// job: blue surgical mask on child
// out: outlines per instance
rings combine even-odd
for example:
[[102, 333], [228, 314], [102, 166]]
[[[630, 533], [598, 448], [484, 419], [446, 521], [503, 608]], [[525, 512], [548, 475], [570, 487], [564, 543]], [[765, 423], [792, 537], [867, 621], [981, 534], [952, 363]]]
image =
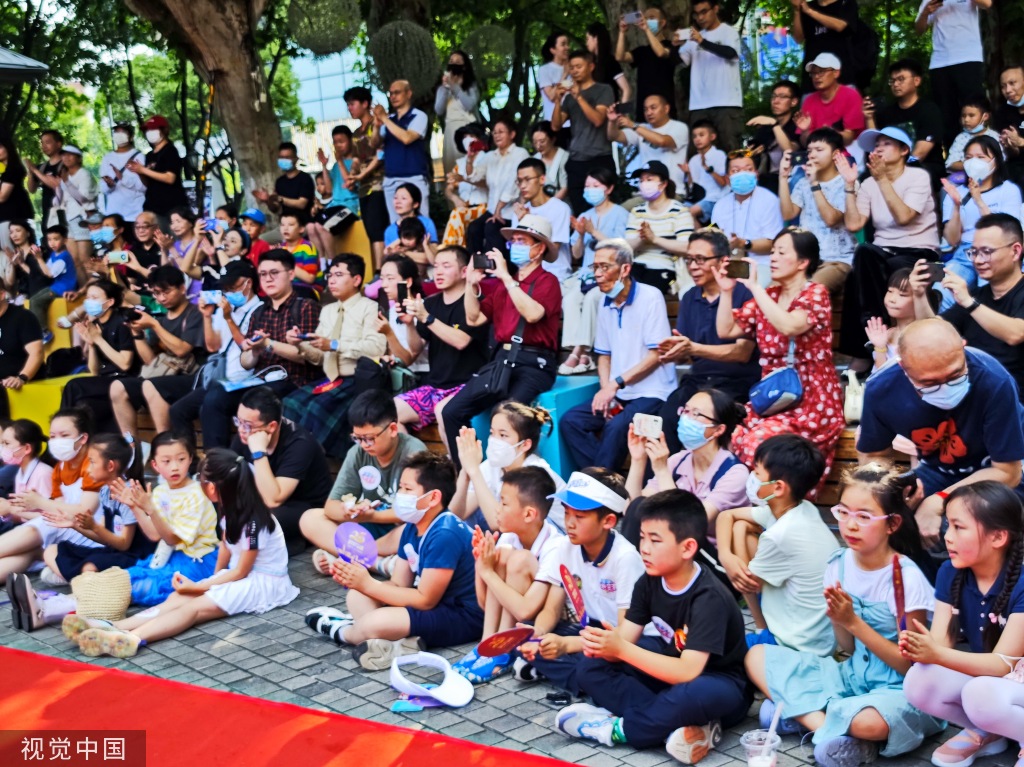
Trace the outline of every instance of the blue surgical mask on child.
[[511, 262], [517, 266], [523, 266], [530, 262], [530, 256], [531, 246], [521, 243], [512, 243], [509, 249]]
[[769, 501], [775, 498], [775, 493], [763, 498], [758, 497], [758, 493], [763, 486], [767, 485], [774, 484], [774, 480], [763, 482], [752, 472], [747, 476], [746, 489], [747, 496], [751, 503], [756, 506], [767, 506]]
[[705, 432], [708, 427], [707, 425], [688, 416], [683, 415], [679, 417], [677, 428], [677, 435], [684, 448], [688, 450], [696, 450], [709, 442], [710, 438], [705, 436]]
[[593, 207], [595, 207], [605, 201], [606, 195], [602, 189], [594, 187], [585, 187], [583, 191], [584, 200]]
[[742, 171], [729, 176], [730, 187], [735, 194], [740, 195], [746, 195], [752, 193], [755, 189], [757, 185], [757, 177], [756, 173], [748, 171]]
[[243, 292], [227, 292], [223, 295], [231, 307], [238, 308], [244, 305], [247, 300]]
[[96, 299], [87, 299], [84, 301], [83, 308], [90, 317], [98, 317], [102, 315], [104, 311], [104, 302]]
[[986, 126], [984, 122], [980, 122], [976, 127], [972, 128], [966, 128], [965, 131], [971, 134], [977, 134], [981, 133], [986, 130]]
[[278, 158], [277, 163], [279, 169], [285, 172], [291, 171], [294, 167], [294, 163], [292, 160], [284, 158]]

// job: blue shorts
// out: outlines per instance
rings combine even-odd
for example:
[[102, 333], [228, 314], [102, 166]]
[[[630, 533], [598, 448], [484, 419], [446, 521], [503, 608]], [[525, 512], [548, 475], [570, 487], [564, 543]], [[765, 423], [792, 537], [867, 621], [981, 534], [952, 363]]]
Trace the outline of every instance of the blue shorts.
[[766, 628], [750, 634], [746, 634], [746, 642], [748, 649], [757, 645], [778, 645], [770, 630]]
[[429, 610], [423, 610], [407, 607], [410, 623], [410, 636], [419, 636], [428, 647], [445, 647], [479, 641], [483, 630], [483, 611], [475, 604], [456, 607], [442, 603]]

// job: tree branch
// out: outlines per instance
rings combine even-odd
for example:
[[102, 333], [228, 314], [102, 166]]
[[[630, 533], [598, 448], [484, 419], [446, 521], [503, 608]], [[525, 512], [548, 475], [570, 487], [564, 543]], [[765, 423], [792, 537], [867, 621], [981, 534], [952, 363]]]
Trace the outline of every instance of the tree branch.
[[126, 47], [125, 51], [126, 55], [126, 66], [127, 88], [133, 111], [135, 115], [138, 125], [142, 125], [144, 121], [138, 102], [138, 93], [136, 88], [131, 57]]
[[266, 86], [268, 91], [271, 89], [280, 64], [283, 59], [287, 50], [287, 46], [283, 43], [279, 43], [276, 51], [273, 57], [271, 65], [267, 77], [267, 82]]

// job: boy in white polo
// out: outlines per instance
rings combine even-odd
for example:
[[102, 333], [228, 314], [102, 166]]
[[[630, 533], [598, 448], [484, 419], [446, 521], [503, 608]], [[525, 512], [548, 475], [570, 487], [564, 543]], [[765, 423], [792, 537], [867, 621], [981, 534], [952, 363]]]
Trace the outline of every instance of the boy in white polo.
[[627, 440], [629, 425], [637, 413], [657, 414], [676, 385], [675, 367], [659, 359], [658, 343], [670, 334], [666, 305], [661, 290], [632, 279], [633, 250], [625, 240], [610, 239], [596, 244], [593, 266], [596, 282], [604, 297], [599, 310], [594, 347], [601, 387], [590, 403], [584, 403], [567, 411], [560, 420], [560, 427], [567, 449], [577, 466], [595, 465], [615, 468], [622, 465], [628, 451]]

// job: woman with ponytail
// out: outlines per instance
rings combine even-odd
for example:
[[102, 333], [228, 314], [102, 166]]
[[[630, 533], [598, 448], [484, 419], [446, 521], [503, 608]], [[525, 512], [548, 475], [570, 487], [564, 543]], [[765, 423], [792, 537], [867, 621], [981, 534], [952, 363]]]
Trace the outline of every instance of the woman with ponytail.
[[[938, 570], [935, 612], [930, 632], [916, 619], [900, 637], [902, 655], [916, 664], [908, 672], [904, 686], [907, 699], [921, 710], [965, 728], [934, 751], [931, 762], [939, 767], [969, 767], [977, 757], [1002, 753], [1008, 746], [1008, 739], [1019, 740], [1024, 737], [1024, 582], [1020, 577], [1024, 548], [1024, 508], [1015, 492], [1000, 483], [986, 480], [957, 488], [945, 499], [944, 512], [949, 525], [944, 537], [950, 559]], [[969, 649], [955, 649], [962, 633]], [[1024, 746], [1018, 754], [1017, 767], [1024, 767]]]

